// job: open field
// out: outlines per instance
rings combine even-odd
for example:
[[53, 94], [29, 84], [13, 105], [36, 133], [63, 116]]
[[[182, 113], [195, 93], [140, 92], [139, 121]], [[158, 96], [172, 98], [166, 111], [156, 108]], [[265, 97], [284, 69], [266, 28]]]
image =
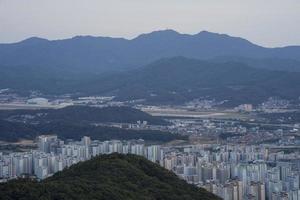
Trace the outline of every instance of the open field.
[[179, 117], [198, 118], [205, 118], [224, 119], [245, 119], [245, 120], [253, 118], [254, 116], [247, 114], [230, 111], [194, 111], [182, 109], [170, 108], [142, 108], [142, 111], [146, 112], [154, 116], [169, 117]]

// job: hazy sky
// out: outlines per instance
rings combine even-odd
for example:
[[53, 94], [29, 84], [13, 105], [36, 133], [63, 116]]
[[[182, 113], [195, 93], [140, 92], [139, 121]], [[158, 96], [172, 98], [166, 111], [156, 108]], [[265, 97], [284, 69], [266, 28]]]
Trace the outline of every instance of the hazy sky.
[[51, 39], [69, 38], [78, 35], [108, 36], [132, 38], [141, 33], [162, 29], [173, 29], [183, 33], [189, 33], [193, 34], [205, 30], [233, 35], [243, 37], [255, 43], [266, 46], [271, 46], [300, 45], [300, 0], [105, 0], [0, 0], [0, 43], [19, 41], [29, 37], [36, 36]]

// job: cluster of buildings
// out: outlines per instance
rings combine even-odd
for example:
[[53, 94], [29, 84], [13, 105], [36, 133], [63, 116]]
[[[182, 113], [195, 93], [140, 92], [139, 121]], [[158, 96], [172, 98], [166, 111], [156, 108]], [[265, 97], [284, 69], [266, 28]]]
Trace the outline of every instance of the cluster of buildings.
[[236, 111], [245, 112], [252, 112], [253, 110], [253, 105], [251, 104], [242, 104], [234, 108]]
[[234, 110], [242, 112], [248, 112], [257, 111], [269, 113], [277, 112], [281, 112], [286, 110], [293, 106], [290, 102], [289, 100], [282, 99], [274, 97], [269, 97], [268, 100], [262, 103], [255, 109], [254, 110], [254, 106], [251, 104], [242, 104], [234, 108]]
[[185, 104], [186, 108], [191, 109], [205, 109], [209, 110], [214, 108], [215, 107], [219, 105], [221, 105], [225, 102], [223, 101], [219, 102], [213, 99], [214, 100], [199, 99], [195, 99], [192, 101], [188, 102]]
[[269, 113], [281, 111], [281, 110], [289, 108], [291, 105], [290, 101], [283, 99], [272, 97], [271, 97], [265, 102], [264, 102], [259, 106], [258, 110], [265, 112], [269, 112]]
[[88, 137], [84, 137], [79, 141], [73, 141], [65, 142], [52, 135], [38, 136], [38, 150], [31, 150], [30, 152], [12, 153], [5, 155], [0, 153], [0, 180], [4, 181], [23, 176], [43, 179], [76, 163], [87, 160], [100, 154], [108, 154], [116, 152], [124, 154], [133, 154], [143, 156], [149, 160], [156, 163], [173, 172], [189, 183], [194, 184], [207, 190], [221, 197], [226, 200], [262, 200], [266, 199], [271, 200], [300, 200], [300, 156], [298, 152], [285, 153], [272, 146], [234, 145], [203, 144], [199, 145], [175, 146], [145, 145], [144, 140], [138, 140], [122, 141], [116, 140], [104, 141], [92, 140]]
[[202, 187], [226, 200], [262, 200], [266, 199], [273, 200], [280, 200], [284, 199], [291, 200], [296, 200], [300, 199], [299, 181], [300, 173], [300, 157], [297, 153], [285, 154], [282, 152], [276, 152], [270, 153], [270, 147], [258, 146], [236, 145], [199, 145], [186, 147], [181, 151], [172, 149], [168, 152], [164, 152], [163, 165], [166, 168], [175, 172], [180, 177], [192, 184]]
[[85, 161], [100, 154], [108, 154], [116, 152], [126, 154], [134, 154], [144, 156], [155, 163], [161, 159], [161, 155], [160, 146], [154, 145], [145, 147], [144, 140], [121, 141], [117, 140], [105, 141], [101, 142], [96, 140], [92, 140], [88, 137], [83, 137], [81, 141], [71, 141], [67, 143], [57, 138], [57, 136], [49, 135], [38, 136], [38, 150], [33, 150], [26, 152], [11, 153], [7, 155], [0, 153], [0, 180], [5, 181], [19, 177], [29, 177], [36, 178], [40, 180], [48, 177], [57, 172], [62, 170], [66, 167], [68, 167], [81, 161]]
[[124, 102], [113, 101], [114, 96], [92, 96], [73, 98], [69, 95], [52, 96], [45, 96], [33, 90], [29, 96], [22, 96], [18, 94], [12, 89], [6, 88], [8, 89], [0, 89], [0, 106], [7, 108], [20, 108], [18, 107], [25, 108], [62, 108], [68, 106], [77, 105], [102, 106], [121, 106], [125, 105]]
[[172, 125], [168, 127], [168, 131], [175, 133], [191, 136], [195, 138], [199, 138], [198, 141], [206, 141], [208, 137], [212, 142], [212, 143], [216, 143], [220, 142], [226, 144], [239, 144], [241, 143], [250, 145], [253, 144], [271, 143], [275, 143], [279, 145], [300, 145], [300, 124], [291, 124], [280, 126], [275, 124], [265, 125], [263, 123], [255, 121], [245, 122], [236, 120], [210, 119], [170, 119]]

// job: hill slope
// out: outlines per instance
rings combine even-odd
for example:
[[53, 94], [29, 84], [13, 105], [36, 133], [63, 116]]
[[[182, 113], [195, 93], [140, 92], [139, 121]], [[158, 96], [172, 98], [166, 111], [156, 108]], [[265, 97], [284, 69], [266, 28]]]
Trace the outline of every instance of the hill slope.
[[86, 84], [92, 86], [87, 89], [87, 87], [82, 88], [82, 91], [94, 93], [107, 93], [111, 95], [116, 95], [120, 100], [135, 99], [146, 99], [146, 101], [153, 103], [182, 103], [199, 98], [223, 100], [228, 100], [228, 104], [235, 106], [244, 103], [258, 104], [273, 96], [291, 100], [298, 100], [300, 93], [300, 73], [293, 72], [273, 71], [253, 68], [238, 62], [212, 62], [189, 59], [182, 57], [176, 57], [168, 59], [162, 59], [143, 68], [116, 75], [109, 76], [103, 79], [96, 79]]
[[57, 122], [41, 123], [36, 125], [26, 124], [18, 122], [9, 122], [4, 120], [0, 120], [0, 141], [14, 142], [18, 141], [22, 139], [27, 139], [34, 140], [38, 135], [49, 134], [53, 134], [64, 140], [69, 139], [80, 140], [84, 136], [90, 136], [92, 139], [104, 141], [105, 140], [112, 140], [114, 139], [121, 140], [144, 139], [145, 141], [156, 142], [168, 142], [174, 140], [185, 140], [188, 138], [185, 136], [181, 136], [181, 135], [163, 131], [145, 130], [136, 130], [119, 128], [102, 126], [95, 126], [87, 124], [74, 123], [70, 122], [62, 121]]
[[16, 123], [3, 120], [0, 119], [0, 141], [17, 141], [20, 139], [33, 139], [38, 135], [38, 131], [37, 130], [33, 128], [33, 126], [22, 123]]
[[[220, 101], [227, 100], [227, 105], [234, 106], [245, 103], [259, 104], [271, 97], [277, 97], [285, 99], [298, 101], [300, 94], [300, 72], [276, 71], [251, 67], [255, 61], [241, 58], [236, 61], [230, 61], [223, 59], [205, 61], [180, 57], [162, 59], [140, 68], [127, 71], [98, 75], [92, 75], [87, 78], [84, 75], [76, 80], [70, 80], [65, 77], [64, 79], [50, 84], [46, 79], [41, 82], [34, 78], [29, 81], [30, 85], [22, 84], [23, 79], [16, 79], [10, 78], [11, 85], [1, 84], [6, 79], [0, 72], [0, 86], [11, 87], [16, 86], [21, 92], [36, 89], [48, 94], [61, 94], [70, 93], [83, 96], [90, 95], [105, 95], [116, 96], [118, 100], [145, 99], [148, 103], [169, 104], [181, 104], [198, 98], [211, 99], [215, 99]], [[264, 60], [264, 64], [273, 62], [269, 60]], [[244, 65], [244, 61], [248, 63]]]
[[[206, 60], [212, 62], [231, 63], [236, 62], [243, 63], [253, 68], [285, 71], [300, 72], [300, 46], [293, 46], [278, 48], [266, 48], [252, 43], [244, 39], [223, 34], [212, 33], [204, 31], [194, 35], [181, 34], [172, 30], [164, 30], [141, 35], [131, 40], [119, 38], [80, 36], [69, 39], [51, 41], [39, 38], [32, 38], [13, 44], [0, 44], [0, 88], [9, 88], [14, 89], [21, 94], [28, 94], [31, 90], [36, 90], [46, 94], [73, 94], [79, 92], [83, 95], [88, 91], [95, 92], [89, 87], [101, 87], [98, 91], [105, 92], [112, 92], [110, 86], [115, 84], [110, 82], [104, 82], [106, 88], [99, 86], [99, 82], [95, 81], [96, 86], [88, 83], [94, 80], [107, 79], [113, 73], [137, 69], [143, 69], [144, 66], [163, 58], [182, 56], [188, 58]], [[114, 92], [120, 88], [113, 87]], [[130, 83], [122, 81], [126, 86]], [[226, 89], [220, 93], [227, 93]], [[232, 96], [231, 92], [226, 96]], [[175, 97], [180, 99], [185, 97]], [[263, 95], [259, 92], [258, 96]], [[116, 82], [120, 81], [116, 78]]]
[[69, 106], [64, 108], [56, 109], [27, 110], [0, 110], [0, 119], [7, 119], [11, 121], [15, 121], [40, 123], [43, 122], [64, 121], [76, 123], [110, 123], [108, 122], [117, 123], [135, 123], [138, 121], [146, 121], [150, 124], [157, 125], [167, 125], [168, 122], [159, 117], [151, 116], [151, 115], [140, 110], [129, 107], [121, 106], [123, 107], [115, 107], [113, 106], [100, 108], [96, 107], [84, 106]]
[[52, 200], [56, 199], [73, 200], [95, 199], [104, 200], [154, 200], [158, 199], [165, 200], [209, 200], [220, 199], [212, 194], [188, 184], [184, 181], [176, 177], [176, 175], [141, 157], [130, 155], [125, 155], [113, 154], [100, 156], [88, 161], [71, 166], [70, 168], [58, 173], [51, 177], [41, 182], [34, 182], [21, 180], [13, 181], [0, 185], [1, 200]]
[[108, 123], [112, 122], [119, 123], [135, 123], [139, 120], [142, 121], [146, 121], [150, 124], [159, 125], [166, 125], [170, 123], [159, 117], [154, 117], [142, 111], [128, 107], [111, 107], [99, 108], [84, 106], [72, 106], [59, 109], [25, 110], [0, 110], [0, 141], [16, 141], [20, 139], [33, 139], [37, 136], [43, 134], [56, 134], [59, 138], [66, 139], [73, 139], [78, 140], [85, 135], [89, 136], [93, 139], [102, 140], [118, 139], [122, 140], [139, 139], [143, 139], [147, 141], [164, 142], [170, 141], [176, 139], [186, 139], [186, 138], [169, 132], [145, 130], [133, 130], [110, 127], [102, 126], [94, 126], [93, 123]]

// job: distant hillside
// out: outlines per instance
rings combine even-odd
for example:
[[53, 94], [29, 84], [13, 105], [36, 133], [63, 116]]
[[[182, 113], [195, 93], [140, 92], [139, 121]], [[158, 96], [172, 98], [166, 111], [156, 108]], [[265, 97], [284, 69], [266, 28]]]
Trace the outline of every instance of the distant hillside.
[[[256, 60], [241, 58], [222, 57], [211, 60], [203, 60], [191, 59], [183, 57], [174, 57], [161, 59], [143, 67], [123, 72], [108, 73], [88, 75], [83, 73], [82, 76], [70, 76], [63, 77], [63, 73], [59, 75], [63, 78], [55, 79], [57, 76], [45, 73], [45, 79], [39, 76], [39, 72], [32, 77], [26, 74], [20, 75], [20, 79], [12, 78], [21, 71], [15, 70], [11, 71], [10, 75], [6, 75], [0, 74], [0, 85], [6, 88], [16, 86], [21, 93], [36, 89], [46, 94], [63, 94], [68, 93], [85, 96], [88, 95], [115, 95], [117, 100], [121, 100], [144, 99], [146, 103], [155, 104], [182, 104], [197, 98], [210, 99], [215, 99], [219, 101], [227, 100], [226, 106], [234, 106], [245, 103], [259, 104], [271, 97], [277, 97], [294, 101], [298, 101], [300, 94], [300, 72], [279, 71], [280, 68], [272, 60], [264, 59], [259, 62], [264, 68], [268, 68], [270, 62], [277, 70], [263, 69], [257, 68], [252, 66], [258, 66]], [[140, 117], [147, 117], [135, 112], [126, 112], [130, 115], [124, 114], [128, 119], [136, 120], [144, 120]], [[99, 116], [93, 112], [88, 114], [83, 111], [84, 117], [89, 118], [96, 117], [108, 121], [110, 120], [107, 115]], [[50, 117], [57, 114], [58, 119], [63, 116], [63, 112], [72, 112], [72, 109], [59, 112], [49, 113]], [[75, 112], [69, 116], [79, 117], [82, 115]], [[8, 76], [10, 84], [1, 84], [6, 81]], [[146, 120], [154, 124], [154, 118]], [[291, 61], [291, 63], [300, 63], [300, 61]], [[136, 118], [131, 118], [131, 114], [136, 115]], [[278, 63], [287, 61], [280, 59]], [[115, 114], [111, 116], [119, 116]]]
[[117, 107], [105, 107], [101, 108], [85, 106], [70, 106], [61, 109], [53, 110], [48, 110], [45, 119], [50, 120], [68, 120], [74, 122], [80, 122], [84, 121], [91, 122], [105, 122], [128, 123], [137, 123], [137, 121], [146, 121], [150, 124], [159, 125], [166, 125], [169, 123], [162, 118], [153, 116], [140, 110], [129, 107], [123, 107], [125, 106]]
[[160, 142], [166, 142], [178, 139], [186, 139], [186, 137], [181, 136], [167, 132], [146, 130], [132, 130], [90, 125], [94, 123], [117, 122], [122, 123], [135, 123], [139, 120], [144, 121], [144, 120], [151, 124], [165, 125], [169, 123], [161, 118], [152, 116], [139, 110], [127, 107], [114, 107], [98, 108], [83, 106], [72, 106], [61, 109], [53, 110], [54, 109], [44, 110], [0, 110], [0, 141], [16, 141], [22, 139], [35, 139], [36, 136], [44, 134], [55, 134], [62, 139], [73, 139], [78, 140], [85, 135], [89, 136], [93, 139], [102, 140], [118, 139], [122, 140], [139, 139], [143, 139], [147, 141]]
[[[219, 101], [227, 100], [226, 106], [234, 106], [245, 103], [259, 104], [271, 97], [277, 97], [294, 101], [298, 101], [300, 94], [300, 72], [275, 71], [271, 70], [255, 68], [250, 66], [256, 65], [254, 60], [250, 60], [242, 58], [232, 61], [225, 61], [232, 58], [221, 58], [214, 60], [204, 61], [179, 57], [161, 59], [141, 68], [124, 72], [96, 75], [89, 78], [82, 78], [82, 80], [71, 81], [67, 80], [61, 81], [56, 84], [45, 84], [41, 90], [45, 93], [75, 93], [79, 95], [114, 95], [120, 100], [145, 99], [146, 103], [157, 104], [181, 104], [198, 98], [211, 99], [215, 99]], [[151, 119], [140, 112], [128, 112], [124, 110], [124, 117], [134, 121], [141, 120], [145, 116], [150, 123], [160, 123], [152, 117]], [[112, 116], [119, 118], [120, 116], [115, 114], [111, 115], [89, 112], [82, 110], [86, 119], [91, 118], [99, 118], [100, 120], [113, 121], [113, 119], [107, 119]], [[49, 117], [53, 116], [58, 119], [62, 118], [65, 112], [69, 112], [71, 118], [82, 117], [78, 112], [72, 113], [72, 108], [51, 113], [49, 113]], [[264, 60], [264, 62], [272, 62], [269, 60]], [[243, 59], [243, 63], [238, 61]], [[28, 82], [34, 83], [34, 80]]]
[[137, 123], [137, 121], [146, 121], [150, 124], [159, 125], [166, 125], [169, 123], [161, 118], [152, 116], [140, 110], [124, 106], [120, 107], [105, 107], [101, 108], [85, 106], [69, 106], [64, 108], [58, 109], [27, 110], [0, 110], [0, 119], [5, 119], [21, 121], [36, 122], [45, 122], [62, 121], [66, 121], [76, 123], [103, 123], [107, 122], [124, 123]]
[[18, 122], [9, 122], [4, 120], [0, 120], [0, 141], [14, 142], [18, 141], [22, 139], [27, 139], [34, 140], [38, 135], [49, 134], [53, 134], [58, 135], [59, 138], [64, 139], [69, 139], [80, 140], [84, 136], [89, 136], [93, 139], [102, 141], [115, 139], [122, 140], [143, 139], [149, 142], [168, 142], [174, 140], [186, 140], [187, 137], [162, 131], [142, 130], [136, 130], [119, 128], [99, 126], [94, 126], [86, 124], [74, 123], [67, 121], [57, 121], [45, 123], [35, 124], [26, 124]]
[[162, 104], [174, 104], [187, 102], [198, 98], [222, 100], [227, 100], [227, 105], [234, 106], [245, 103], [259, 104], [266, 100], [270, 97], [274, 96], [286, 99], [298, 101], [300, 94], [300, 73], [293, 72], [273, 71], [262, 69], [253, 68], [238, 62], [222, 62], [202, 61], [181, 57], [166, 59], [162, 59], [143, 68], [110, 76], [106, 78], [92, 80], [87, 84], [92, 87], [83, 86], [82, 91], [93, 93], [106, 93], [110, 95], [116, 95], [120, 100], [137, 99], [144, 99], [148, 102]]
[[17, 123], [11, 122], [4, 120], [0, 120], [0, 141], [8, 141], [10, 142], [14, 141], [14, 142], [19, 140], [22, 139], [33, 139], [38, 135], [38, 131], [31, 126], [23, 123]]
[[[126, 99], [131, 93], [133, 98], [145, 98], [164, 103], [182, 102], [205, 95], [215, 97], [219, 99], [229, 99], [237, 94], [230, 86], [206, 89], [207, 85], [217, 81], [212, 75], [205, 77], [205, 66], [214, 68], [216, 76], [222, 75], [222, 79], [228, 79], [234, 76], [243, 76], [246, 82], [249, 77], [244, 77], [241, 70], [259, 75], [259, 85], [253, 84], [253, 87], [246, 87], [247, 92], [234, 97], [237, 103], [245, 101], [250, 93], [258, 96], [258, 100], [249, 102], [257, 103], [269, 95], [283, 96], [289, 99], [297, 94], [291, 96], [292, 88], [286, 88], [285, 77], [294, 80], [296, 75], [290, 73], [268, 72], [263, 69], [294, 72], [300, 72], [300, 46], [293, 46], [278, 48], [267, 48], [256, 45], [244, 39], [223, 34], [212, 33], [204, 31], [194, 35], [182, 34], [172, 30], [164, 30], [141, 35], [131, 40], [119, 38], [80, 36], [69, 39], [51, 41], [39, 38], [32, 38], [13, 44], [0, 44], [0, 88], [11, 88], [20, 94], [27, 95], [33, 90], [51, 95], [60, 94], [76, 94], [80, 95], [91, 94], [119, 94], [121, 99]], [[176, 95], [170, 95], [171, 90], [165, 94], [161, 94], [166, 88], [158, 89], [152, 88], [154, 83], [151, 83], [150, 77], [156, 80], [165, 76], [157, 74], [153, 77], [153, 73], [164, 73], [162, 69], [151, 69], [146, 65], [158, 65], [156, 61], [164, 58], [179, 57], [177, 56], [193, 59], [207, 60], [210, 64], [202, 63], [197, 73], [199, 91], [193, 96], [192, 92], [184, 93], [185, 87], [191, 89], [190, 85], [179, 86], [180, 90]], [[183, 81], [182, 77], [175, 77], [175, 73], [179, 76], [181, 72], [188, 74], [184, 70], [184, 62], [180, 69], [176, 68], [177, 72], [173, 72], [168, 77], [173, 77], [167, 84], [175, 86], [178, 81]], [[238, 72], [233, 71], [229, 73], [222, 71], [221, 66], [236, 65], [240, 62]], [[261, 73], [267, 75], [266, 82], [271, 81], [275, 88], [273, 93], [273, 86], [261, 84]], [[148, 96], [151, 90], [160, 94], [154, 98]], [[126, 73], [130, 74], [128, 78], [114, 74], [119, 73]], [[151, 73], [146, 77], [138, 70]], [[236, 81], [232, 84], [237, 85], [244, 84], [243, 79], [241, 83]], [[246, 66], [263, 70], [261, 71], [250, 69]], [[137, 73], [138, 77], [134, 78], [131, 73]], [[146, 78], [147, 83], [143, 83], [142, 78]], [[165, 81], [158, 80], [157, 85]], [[250, 78], [256, 83], [256, 78]], [[192, 79], [196, 80], [196, 73]], [[138, 79], [139, 83], [132, 79]], [[279, 92], [277, 86], [281, 87]], [[210, 65], [217, 65], [215, 68]]]
[[152, 163], [144, 158], [132, 155], [125, 155], [114, 154], [110, 155], [105, 155], [94, 158], [91, 160], [74, 165], [41, 182], [37, 182], [25, 180], [15, 180], [4, 184], [0, 184], [0, 200], [53, 200], [59, 199], [70, 200], [82, 200], [86, 199], [103, 200], [155, 200], [159, 199], [164, 200], [214, 200], [221, 199], [204, 190], [188, 184], [184, 181], [179, 179], [176, 175], [170, 172], [156, 164]]
[[123, 140], [142, 139], [148, 142], [168, 142], [174, 140], [187, 140], [187, 136], [182, 136], [178, 134], [174, 134], [166, 131], [142, 130], [136, 130], [120, 128], [109, 127], [99, 126], [94, 126], [83, 124], [74, 123], [62, 121], [63, 122], [56, 122], [44, 123], [33, 126], [43, 134], [47, 133], [50, 134], [56, 134], [59, 138], [64, 139], [69, 139], [80, 140], [84, 136], [90, 136], [92, 139], [104, 141], [105, 140], [110, 140], [114, 139], [119, 140]]

